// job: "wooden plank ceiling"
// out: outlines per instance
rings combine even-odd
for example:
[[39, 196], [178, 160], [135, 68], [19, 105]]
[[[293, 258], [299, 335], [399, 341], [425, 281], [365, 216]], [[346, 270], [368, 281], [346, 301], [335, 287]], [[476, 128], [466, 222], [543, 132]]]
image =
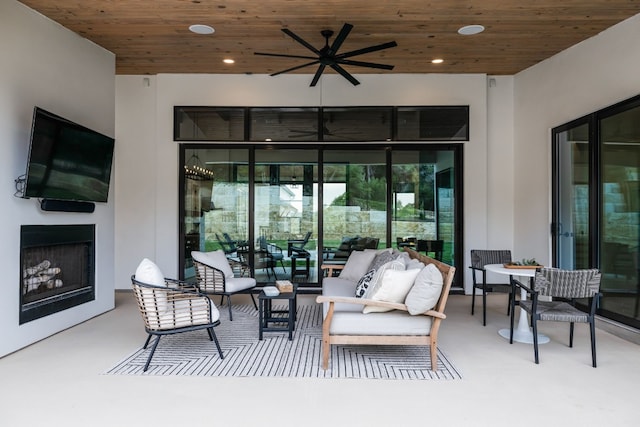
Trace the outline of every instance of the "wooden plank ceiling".
[[[355, 26], [337, 53], [350, 51], [395, 40], [399, 46], [351, 58], [355, 60], [395, 65], [392, 71], [350, 66], [343, 67], [352, 73], [483, 73], [491, 75], [511, 75], [523, 70], [640, 12], [640, 0], [381, 0], [109, 0], [22, 0], [22, 3], [116, 54], [116, 74], [202, 73], [245, 74], [273, 73], [309, 62], [305, 59], [258, 56], [253, 52], [279, 53], [308, 56], [314, 54], [280, 30], [287, 28], [320, 50], [325, 44], [320, 30], [331, 29], [337, 34], [345, 22]], [[456, 33], [460, 26], [481, 24], [487, 29], [479, 35], [466, 36]], [[190, 24], [206, 24], [216, 29], [213, 35], [198, 35], [187, 30]], [[293, 72], [314, 74], [318, 66], [308, 66]], [[223, 63], [224, 58], [232, 58], [236, 62], [230, 65]], [[435, 57], [445, 61], [438, 65], [430, 63]]]

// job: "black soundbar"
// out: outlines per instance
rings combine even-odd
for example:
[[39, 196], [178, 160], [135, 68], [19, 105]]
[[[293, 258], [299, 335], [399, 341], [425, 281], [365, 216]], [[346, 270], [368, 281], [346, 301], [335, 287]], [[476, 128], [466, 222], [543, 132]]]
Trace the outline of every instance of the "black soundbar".
[[45, 211], [72, 212], [93, 213], [95, 209], [95, 204], [92, 202], [70, 201], [66, 201], [49, 199], [43, 199], [41, 202], [41, 209]]

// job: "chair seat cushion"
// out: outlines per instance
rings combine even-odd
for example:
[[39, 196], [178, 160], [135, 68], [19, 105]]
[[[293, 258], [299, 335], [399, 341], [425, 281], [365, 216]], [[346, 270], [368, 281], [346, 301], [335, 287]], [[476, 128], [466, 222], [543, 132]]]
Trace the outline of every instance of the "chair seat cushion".
[[232, 293], [238, 292], [256, 287], [256, 282], [255, 278], [245, 277], [238, 278], [225, 278], [225, 287], [227, 292]]
[[[589, 319], [587, 313], [581, 311], [569, 304], [562, 301], [538, 301], [537, 307], [537, 311], [539, 315], [539, 319], [545, 321], [573, 322], [580, 323], [588, 323]], [[530, 314], [532, 310], [532, 300], [527, 300], [525, 301], [520, 301], [520, 306]]]

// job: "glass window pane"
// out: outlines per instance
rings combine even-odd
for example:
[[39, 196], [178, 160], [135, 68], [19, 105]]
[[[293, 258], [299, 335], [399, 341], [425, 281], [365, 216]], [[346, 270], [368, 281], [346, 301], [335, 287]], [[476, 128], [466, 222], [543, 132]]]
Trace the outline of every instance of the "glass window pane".
[[397, 112], [397, 139], [409, 141], [417, 140], [430, 141], [469, 141], [469, 106], [430, 106], [428, 107], [398, 107]]
[[192, 250], [209, 251], [223, 249], [230, 260], [238, 262], [236, 266], [238, 274], [248, 274], [246, 259], [248, 232], [248, 181], [242, 178], [246, 177], [248, 165], [248, 149], [201, 149], [185, 149], [185, 163], [182, 170], [184, 177], [184, 212], [185, 258], [184, 263], [185, 267], [184, 278], [188, 279], [195, 276], [190, 253]]
[[454, 152], [445, 150], [426, 150], [406, 151], [394, 150], [392, 154], [392, 235], [394, 244], [399, 247], [406, 245], [453, 265], [453, 259], [455, 236], [455, 217]]
[[640, 130], [637, 125], [640, 121], [640, 107], [636, 107], [600, 120], [601, 142], [602, 212], [600, 254], [600, 268], [603, 274], [602, 283], [603, 298], [601, 308], [608, 311], [631, 318], [640, 318], [640, 299], [638, 283], [638, 269], [640, 238], [640, 187], [639, 183], [640, 165]]
[[386, 237], [387, 205], [386, 154], [384, 150], [360, 150], [356, 151], [340, 150], [325, 150], [323, 164], [323, 246], [325, 262], [344, 263], [352, 250], [369, 248], [386, 247]]
[[318, 215], [317, 192], [317, 151], [289, 149], [267, 150], [257, 149], [255, 168], [255, 197], [254, 228], [256, 237], [254, 258], [255, 270], [255, 277], [258, 282], [270, 282], [281, 279], [314, 283], [318, 281], [316, 240]]
[[250, 108], [251, 122], [250, 141], [317, 141], [319, 137], [318, 134], [318, 108]]
[[179, 141], [244, 141], [244, 108], [204, 107], [175, 107], [174, 128], [174, 140]]
[[323, 141], [384, 141], [391, 140], [392, 136], [392, 107], [362, 107], [336, 108], [332, 107], [323, 109]]

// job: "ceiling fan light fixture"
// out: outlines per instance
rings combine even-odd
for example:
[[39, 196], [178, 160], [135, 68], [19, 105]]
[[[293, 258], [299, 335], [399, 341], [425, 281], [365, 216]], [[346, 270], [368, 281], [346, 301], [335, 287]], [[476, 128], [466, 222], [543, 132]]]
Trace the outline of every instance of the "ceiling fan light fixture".
[[462, 35], [474, 35], [483, 32], [485, 29], [485, 27], [481, 25], [475, 24], [474, 25], [470, 25], [464, 26], [458, 29], [458, 33]]
[[199, 34], [207, 35], [208, 34], [213, 34], [215, 31], [213, 27], [207, 25], [201, 24], [194, 24], [189, 26], [189, 30], [194, 33]]

